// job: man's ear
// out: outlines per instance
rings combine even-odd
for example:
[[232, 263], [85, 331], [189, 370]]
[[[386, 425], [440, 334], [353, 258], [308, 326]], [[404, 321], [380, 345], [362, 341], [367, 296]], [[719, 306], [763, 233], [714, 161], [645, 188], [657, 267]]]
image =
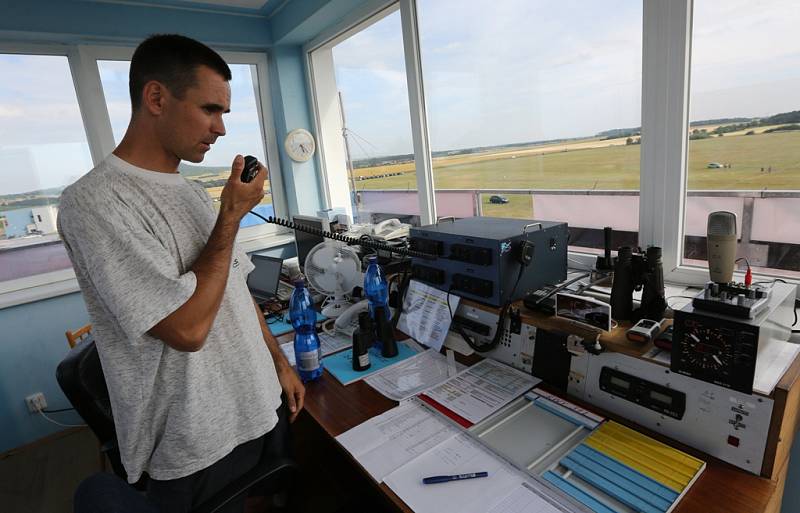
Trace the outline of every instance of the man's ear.
[[144, 85], [142, 93], [142, 105], [151, 115], [159, 115], [163, 110], [165, 102], [169, 93], [163, 84], [155, 80], [151, 80]]

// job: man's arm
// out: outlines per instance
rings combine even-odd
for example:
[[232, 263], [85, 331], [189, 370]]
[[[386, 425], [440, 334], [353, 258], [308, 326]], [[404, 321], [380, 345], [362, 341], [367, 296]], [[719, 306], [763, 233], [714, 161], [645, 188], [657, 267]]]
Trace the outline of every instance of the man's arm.
[[263, 315], [254, 298], [253, 301], [261, 328], [264, 340], [272, 356], [280, 384], [287, 398], [288, 406], [291, 413], [289, 421], [293, 422], [303, 407], [304, 403], [305, 388], [292, 368], [274, 336], [268, 328]]
[[240, 178], [244, 164], [243, 157], [239, 154], [234, 160], [231, 174], [222, 192], [220, 211], [214, 228], [202, 252], [191, 268], [196, 278], [196, 288], [191, 297], [181, 306], [153, 327], [149, 333], [179, 351], [196, 351], [202, 348], [217, 314], [227, 284], [233, 248], [240, 221], [245, 214], [262, 200], [266, 170], [263, 166], [255, 179], [248, 183], [241, 182]]

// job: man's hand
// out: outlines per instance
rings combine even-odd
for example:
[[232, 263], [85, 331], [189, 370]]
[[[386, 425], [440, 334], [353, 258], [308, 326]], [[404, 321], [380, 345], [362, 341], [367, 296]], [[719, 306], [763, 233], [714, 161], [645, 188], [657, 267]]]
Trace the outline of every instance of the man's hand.
[[259, 172], [251, 182], [245, 183], [240, 180], [244, 167], [244, 157], [238, 154], [234, 160], [231, 169], [231, 174], [220, 196], [221, 203], [220, 214], [228, 216], [237, 222], [262, 200], [264, 196], [263, 188], [268, 170], [259, 162]]
[[286, 396], [290, 413], [289, 421], [293, 423], [297, 416], [302, 409], [304, 404], [305, 389], [297, 374], [293, 368], [286, 361], [286, 364], [277, 364], [276, 369], [278, 379]]

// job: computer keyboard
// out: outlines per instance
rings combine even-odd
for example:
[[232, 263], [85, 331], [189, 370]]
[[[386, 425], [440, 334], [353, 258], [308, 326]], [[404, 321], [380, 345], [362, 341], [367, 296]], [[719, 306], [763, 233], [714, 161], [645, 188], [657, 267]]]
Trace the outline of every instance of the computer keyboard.
[[294, 288], [293, 286], [283, 281], [279, 281], [277, 293], [277, 298], [281, 301], [289, 302]]

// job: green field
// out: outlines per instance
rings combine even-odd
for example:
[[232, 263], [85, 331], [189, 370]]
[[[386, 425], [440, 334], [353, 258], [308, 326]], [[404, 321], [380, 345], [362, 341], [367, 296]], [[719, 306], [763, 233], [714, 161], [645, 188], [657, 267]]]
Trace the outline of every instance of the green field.
[[[533, 155], [504, 151], [493, 158], [491, 154], [457, 159], [438, 159], [434, 161], [434, 178], [436, 187], [444, 189], [639, 189], [640, 145], [617, 145], [605, 147], [556, 151]], [[690, 190], [711, 189], [800, 190], [800, 131], [750, 135], [729, 135], [700, 140], [690, 141], [688, 186]], [[357, 189], [416, 189], [416, 182], [413, 171], [397, 176], [358, 181]], [[729, 169], [706, 169], [710, 161], [732, 165]], [[493, 207], [511, 209], [513, 203]], [[370, 175], [370, 169], [361, 169], [359, 174]]]

